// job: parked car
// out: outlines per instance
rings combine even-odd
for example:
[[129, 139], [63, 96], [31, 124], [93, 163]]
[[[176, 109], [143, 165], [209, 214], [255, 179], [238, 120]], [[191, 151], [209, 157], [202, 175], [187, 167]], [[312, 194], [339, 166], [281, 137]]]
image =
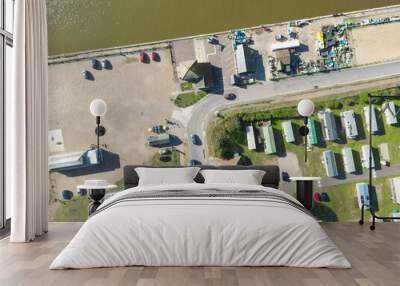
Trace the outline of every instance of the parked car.
[[154, 61], [159, 61], [159, 54], [157, 52], [153, 51], [151, 54], [151, 60]]
[[97, 69], [95, 70], [101, 69], [102, 66], [101, 66], [100, 62], [96, 59], [91, 59], [91, 64], [93, 69]]
[[278, 35], [276, 35], [275, 38], [276, 41], [284, 41], [288, 39], [284, 36], [285, 35], [280, 34]]
[[144, 52], [142, 52], [139, 54], [139, 58], [140, 62], [144, 63], [146, 62], [148, 57], [146, 53]]
[[234, 100], [236, 97], [237, 96], [233, 93], [226, 93], [225, 95], [224, 93], [224, 98], [227, 100]]
[[88, 80], [92, 80], [93, 78], [92, 74], [87, 70], [85, 70], [81, 72], [82, 75], [84, 79]]
[[216, 36], [209, 36], [207, 40], [209, 42], [207, 43], [214, 44], [218, 44], [219, 41], [218, 40]]
[[171, 150], [167, 149], [160, 149], [159, 152], [160, 155], [167, 155], [171, 153]]
[[282, 176], [282, 180], [285, 181], [289, 182], [290, 181], [290, 177], [288, 173], [289, 172], [284, 171], [283, 170], [281, 174]]
[[105, 59], [101, 61], [101, 65], [103, 69], [111, 69], [112, 67], [111, 62], [109, 60]]
[[329, 202], [330, 199], [329, 198], [328, 194], [326, 192], [322, 192], [320, 195], [320, 201], [325, 202]]
[[191, 166], [198, 166], [202, 164], [200, 161], [192, 159], [192, 161], [191, 159], [189, 163], [190, 165]]
[[72, 199], [74, 195], [72, 191], [68, 190], [63, 190], [62, 192], [62, 196], [64, 200], [70, 200]]
[[194, 145], [201, 145], [201, 141], [200, 137], [196, 134], [192, 134], [190, 135], [191, 141]]
[[320, 193], [316, 192], [314, 193], [313, 194], [313, 201], [316, 202], [320, 202], [321, 200], [321, 198]]

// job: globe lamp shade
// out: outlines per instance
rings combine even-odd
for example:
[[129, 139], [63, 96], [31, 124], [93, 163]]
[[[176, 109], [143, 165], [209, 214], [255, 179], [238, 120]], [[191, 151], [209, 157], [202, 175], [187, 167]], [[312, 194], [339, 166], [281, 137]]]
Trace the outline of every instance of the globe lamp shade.
[[311, 100], [307, 99], [302, 99], [298, 104], [297, 109], [299, 114], [304, 117], [309, 117], [313, 114], [314, 110], [314, 104]]
[[90, 111], [93, 116], [97, 117], [101, 117], [105, 115], [107, 111], [107, 105], [105, 101], [101, 99], [94, 99], [90, 104]]

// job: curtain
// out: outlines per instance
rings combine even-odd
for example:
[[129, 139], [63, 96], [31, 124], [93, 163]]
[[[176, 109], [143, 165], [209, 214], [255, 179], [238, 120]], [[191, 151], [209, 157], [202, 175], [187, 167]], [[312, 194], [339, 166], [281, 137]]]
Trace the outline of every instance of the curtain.
[[17, 0], [15, 4], [14, 33], [14, 51], [13, 90], [10, 98], [6, 98], [6, 187], [10, 188], [11, 198], [11, 229], [10, 242], [27, 242], [32, 240], [46, 232], [48, 227], [48, 216], [47, 212], [48, 200], [48, 172], [47, 161], [48, 155], [47, 146], [48, 142], [47, 109], [47, 37], [46, 0]]

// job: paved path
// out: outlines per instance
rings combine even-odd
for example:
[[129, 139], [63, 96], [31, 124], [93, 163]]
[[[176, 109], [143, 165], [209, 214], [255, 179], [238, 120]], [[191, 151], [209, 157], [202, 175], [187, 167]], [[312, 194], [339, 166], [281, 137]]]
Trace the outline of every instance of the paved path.
[[[341, 184], [368, 179], [368, 170], [364, 168], [363, 173], [364, 174], [356, 175], [347, 175], [346, 178], [336, 179], [338, 178], [333, 178], [323, 177], [318, 184], [321, 187], [327, 187]], [[377, 177], [384, 177], [398, 175], [400, 174], [400, 165], [393, 165], [395, 166], [387, 167], [383, 167], [383, 168], [379, 170], [373, 171], [373, 180]]]
[[[194, 106], [190, 118], [187, 123], [187, 136], [194, 133], [199, 135], [204, 143], [206, 138], [205, 134], [206, 124], [208, 120], [214, 113], [219, 108], [239, 103], [247, 103], [261, 101], [265, 101], [280, 96], [314, 90], [317, 85], [320, 88], [327, 88], [339, 85], [349, 85], [356, 82], [377, 79], [400, 74], [400, 62], [392, 62], [382, 64], [355, 68], [339, 71], [327, 73], [321, 73], [309, 76], [304, 76], [283, 80], [276, 82], [267, 81], [262, 84], [248, 87], [247, 89], [230, 88], [225, 88], [225, 93], [233, 89], [238, 98], [233, 102], [226, 101], [220, 94], [211, 94]], [[205, 158], [205, 145], [200, 146], [196, 146], [189, 144], [189, 159], [194, 159], [203, 162]]]

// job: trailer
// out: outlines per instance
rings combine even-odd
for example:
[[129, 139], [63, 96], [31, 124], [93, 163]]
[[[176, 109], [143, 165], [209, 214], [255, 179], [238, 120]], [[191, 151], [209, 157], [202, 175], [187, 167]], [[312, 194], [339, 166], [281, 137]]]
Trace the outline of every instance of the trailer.
[[90, 149], [92, 150], [74, 152], [58, 154], [54, 155], [50, 155], [48, 159], [48, 171], [67, 171], [89, 167], [95, 165], [101, 164], [103, 162], [102, 149]]

